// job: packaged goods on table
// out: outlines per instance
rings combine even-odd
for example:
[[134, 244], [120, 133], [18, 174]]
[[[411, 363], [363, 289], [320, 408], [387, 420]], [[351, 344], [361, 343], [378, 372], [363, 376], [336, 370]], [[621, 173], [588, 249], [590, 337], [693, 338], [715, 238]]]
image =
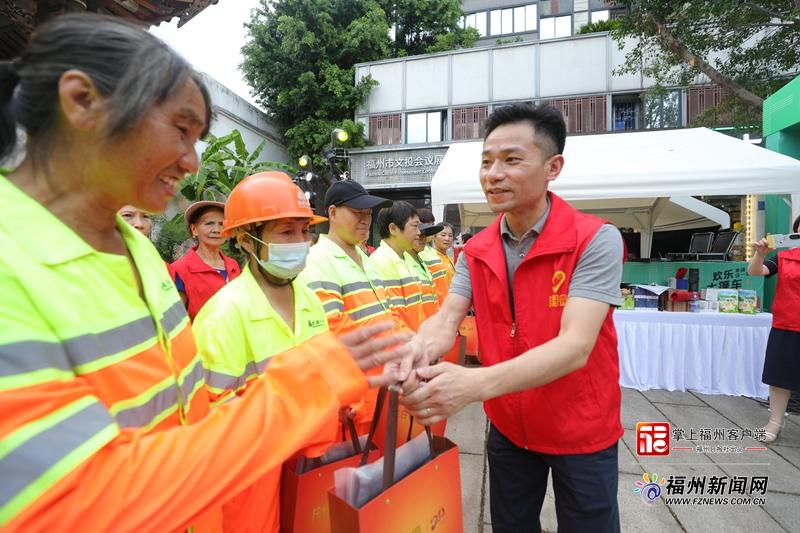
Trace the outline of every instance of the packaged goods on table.
[[754, 290], [739, 289], [738, 294], [738, 309], [740, 313], [753, 314], [757, 313], [758, 307], [758, 301], [757, 292]]
[[719, 289], [718, 293], [719, 311], [725, 313], [737, 313], [739, 308], [738, 305], [738, 290], [734, 289]]

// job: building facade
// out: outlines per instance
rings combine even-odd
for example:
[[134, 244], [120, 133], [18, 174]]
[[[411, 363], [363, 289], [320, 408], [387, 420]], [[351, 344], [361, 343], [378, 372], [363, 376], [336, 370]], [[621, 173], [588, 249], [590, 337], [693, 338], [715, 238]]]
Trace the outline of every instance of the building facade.
[[572, 36], [579, 33], [580, 29], [590, 22], [606, 21], [616, 18], [625, 9], [614, 5], [614, 1], [604, 0], [543, 0], [537, 1], [527, 0], [463, 0], [462, 5], [465, 16], [461, 27], [475, 27], [481, 36], [476, 46], [496, 45], [499, 38], [502, 42], [542, 40]]
[[[265, 147], [256, 160], [260, 162], [269, 161], [281, 163], [288, 163], [289, 157], [281, 131], [268, 117], [265, 113], [242, 98], [221, 83], [207, 75], [203, 74], [203, 78], [209, 90], [211, 98], [214, 117], [211, 124], [210, 131], [213, 135], [220, 137], [229, 134], [235, 129], [239, 130], [247, 148], [251, 152], [257, 148], [262, 141], [266, 141]], [[206, 145], [200, 140], [196, 147], [198, 154], [202, 153]]]
[[698, 115], [721, 102], [723, 90], [699, 77], [691, 88], [674, 88], [658, 94], [646, 91], [656, 82], [640, 74], [615, 75], [634, 43], [628, 40], [621, 49], [608, 33], [578, 34], [585, 23], [616, 18], [621, 11], [607, 0], [584, 0], [502, 1], [464, 0], [464, 24], [478, 29], [483, 38], [472, 48], [360, 64], [356, 65], [356, 80], [369, 75], [379, 82], [354, 117], [363, 124], [371, 146], [351, 151], [351, 176], [368, 188], [394, 199], [412, 199], [418, 207], [429, 203], [430, 181], [449, 143], [482, 138], [485, 120], [495, 107], [518, 102], [553, 105], [563, 112], [569, 134], [586, 134], [617, 131], [683, 127], [693, 122]]

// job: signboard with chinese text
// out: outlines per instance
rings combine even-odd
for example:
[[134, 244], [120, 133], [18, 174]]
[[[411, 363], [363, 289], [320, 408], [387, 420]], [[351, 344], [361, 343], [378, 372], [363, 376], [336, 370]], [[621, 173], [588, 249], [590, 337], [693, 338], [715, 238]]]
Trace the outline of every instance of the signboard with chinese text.
[[353, 180], [359, 182], [367, 188], [409, 186], [429, 186], [432, 178], [439, 166], [448, 147], [418, 149], [351, 153], [351, 175]]

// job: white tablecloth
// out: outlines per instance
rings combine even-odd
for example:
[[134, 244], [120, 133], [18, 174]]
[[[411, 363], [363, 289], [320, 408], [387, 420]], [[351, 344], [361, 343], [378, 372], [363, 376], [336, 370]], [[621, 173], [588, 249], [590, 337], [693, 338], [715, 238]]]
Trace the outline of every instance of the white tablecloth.
[[711, 394], [739, 395], [762, 398], [768, 397], [768, 387], [761, 382], [765, 350], [773, 316], [768, 313], [752, 315], [717, 313], [691, 313], [648, 311], [616, 311], [613, 315], [618, 337], [620, 362], [620, 382], [622, 386], [642, 390], [657, 389], [689, 391]]

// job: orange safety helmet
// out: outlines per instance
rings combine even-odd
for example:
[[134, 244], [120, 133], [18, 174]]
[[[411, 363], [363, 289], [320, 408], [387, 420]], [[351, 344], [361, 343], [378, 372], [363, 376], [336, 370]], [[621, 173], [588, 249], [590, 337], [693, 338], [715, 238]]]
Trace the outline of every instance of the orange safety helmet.
[[287, 218], [308, 218], [311, 225], [323, 222], [328, 218], [315, 215], [305, 194], [286, 174], [281, 172], [272, 171], [254, 174], [245, 178], [233, 188], [225, 205], [223, 225], [223, 235], [227, 237], [231, 235], [231, 230], [246, 225], [272, 220]]

